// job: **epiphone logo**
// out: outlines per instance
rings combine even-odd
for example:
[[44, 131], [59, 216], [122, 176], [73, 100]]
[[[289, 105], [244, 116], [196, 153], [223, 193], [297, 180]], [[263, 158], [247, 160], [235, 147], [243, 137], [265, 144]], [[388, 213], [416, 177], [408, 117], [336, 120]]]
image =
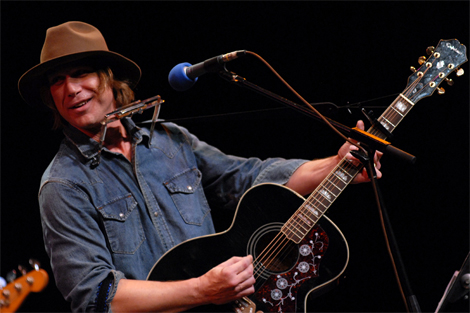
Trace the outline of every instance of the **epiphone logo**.
[[463, 54], [463, 53], [449, 43], [446, 43], [446, 46], [450, 49], [461, 55]]

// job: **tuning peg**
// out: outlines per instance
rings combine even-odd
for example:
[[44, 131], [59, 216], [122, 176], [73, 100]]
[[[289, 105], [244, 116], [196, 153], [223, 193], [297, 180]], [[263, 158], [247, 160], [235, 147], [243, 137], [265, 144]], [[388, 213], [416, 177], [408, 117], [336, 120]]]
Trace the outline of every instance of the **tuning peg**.
[[13, 270], [11, 271], [6, 274], [6, 278], [7, 282], [11, 282], [15, 280], [17, 277], [17, 275], [16, 270]]
[[40, 262], [38, 260], [34, 259], [30, 259], [29, 262], [29, 263], [35, 270], [39, 270], [40, 268]]
[[426, 51], [427, 55], [429, 55], [433, 54], [433, 53], [435, 49], [435, 48], [434, 46], [431, 46], [427, 47]]
[[464, 70], [461, 68], [459, 68], [458, 70], [457, 68], [456, 75], [460, 77], [461, 76], [464, 74]]
[[411, 66], [410, 65], [410, 70], [414, 73], [417, 71], [415, 67]]
[[28, 271], [27, 270], [24, 266], [20, 265], [18, 265], [18, 269], [21, 274], [22, 275], [26, 275]]
[[449, 86], [453, 86], [454, 85], [454, 81], [452, 79], [448, 78], [445, 79], [445, 80]]
[[437, 90], [439, 95], [441, 95], [445, 94], [445, 89], [441, 87], [438, 87]]
[[421, 65], [425, 63], [426, 61], [426, 57], [424, 56], [420, 56], [418, 59], [418, 63]]

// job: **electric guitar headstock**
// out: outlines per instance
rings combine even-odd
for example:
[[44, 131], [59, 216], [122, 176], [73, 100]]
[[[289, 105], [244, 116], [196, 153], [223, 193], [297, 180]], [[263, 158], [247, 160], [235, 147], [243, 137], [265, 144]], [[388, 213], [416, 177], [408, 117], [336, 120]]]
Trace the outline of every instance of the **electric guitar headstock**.
[[46, 271], [42, 269], [40, 269], [38, 263], [29, 260], [34, 269], [29, 272], [23, 269], [20, 270], [22, 276], [9, 283], [4, 287], [0, 289], [0, 313], [15, 312], [21, 305], [30, 292], [40, 292], [46, 287], [49, 281], [49, 277]]

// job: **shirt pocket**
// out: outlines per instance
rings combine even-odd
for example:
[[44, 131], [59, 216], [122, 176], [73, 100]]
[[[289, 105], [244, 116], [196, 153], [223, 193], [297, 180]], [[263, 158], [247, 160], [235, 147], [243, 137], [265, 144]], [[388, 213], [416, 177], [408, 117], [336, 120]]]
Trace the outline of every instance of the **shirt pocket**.
[[196, 167], [185, 171], [164, 182], [165, 187], [167, 188], [176, 207], [185, 223], [193, 225], [202, 225], [205, 218], [210, 212], [203, 190], [200, 185], [202, 176], [201, 172]]
[[137, 203], [135, 199], [130, 193], [112, 200], [100, 207], [98, 209], [103, 219], [104, 226], [110, 247], [113, 253], [122, 254], [134, 254], [145, 239], [145, 236], [137, 207]]

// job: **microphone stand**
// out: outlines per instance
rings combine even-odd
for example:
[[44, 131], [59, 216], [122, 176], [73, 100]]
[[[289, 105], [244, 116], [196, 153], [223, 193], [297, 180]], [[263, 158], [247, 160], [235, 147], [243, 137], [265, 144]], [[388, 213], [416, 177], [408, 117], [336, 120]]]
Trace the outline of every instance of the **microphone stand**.
[[[408, 312], [421, 312], [419, 304], [416, 297], [413, 293], [405, 269], [391, 223], [390, 222], [378, 183], [376, 173], [373, 164], [373, 160], [367, 157], [361, 156], [361, 154], [356, 151], [351, 151], [351, 153], [365, 165], [368, 175], [371, 179], [371, 182], [375, 197], [376, 202], [381, 220], [384, 227], [384, 235], [388, 244], [388, 251], [392, 259], [393, 266], [396, 271], [396, 276], [402, 278], [397, 280], [401, 286], [401, 281], [404, 283], [402, 287], [404, 288], [405, 297], [404, 301]], [[373, 155], [376, 153], [369, 150], [368, 155]]]
[[[400, 276], [403, 279], [404, 287], [403, 291], [405, 294], [403, 299], [408, 312], [421, 312], [419, 305], [416, 298], [411, 289], [405, 269], [389, 218], [384, 203], [378, 184], [376, 173], [372, 159], [367, 156], [375, 156], [375, 151], [388, 152], [411, 163], [415, 163], [415, 157], [393, 146], [388, 142], [370, 134], [357, 128], [350, 128], [330, 119], [326, 118], [330, 124], [334, 126], [341, 133], [348, 137], [361, 142], [361, 146], [367, 150], [367, 155], [357, 151], [350, 151], [365, 167], [372, 184], [381, 220], [384, 226], [384, 233], [388, 247], [398, 283], [401, 287], [401, 281]], [[224, 79], [239, 86], [249, 89], [316, 119], [324, 122], [316, 113], [302, 106], [254, 84], [248, 81], [244, 78], [225, 69], [218, 73]], [[376, 122], [377, 126], [383, 126], [377, 121], [372, 119], [366, 115], [371, 122]], [[377, 128], [383, 132], [384, 130], [388, 136], [390, 134], [381, 127]]]

